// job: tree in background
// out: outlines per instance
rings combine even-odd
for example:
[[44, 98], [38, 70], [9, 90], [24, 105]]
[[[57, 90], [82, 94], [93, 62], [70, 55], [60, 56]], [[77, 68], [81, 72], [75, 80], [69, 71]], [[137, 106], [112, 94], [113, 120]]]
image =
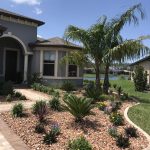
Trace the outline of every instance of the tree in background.
[[145, 90], [146, 89], [147, 81], [147, 72], [145, 72], [143, 67], [141, 66], [136, 66], [134, 72], [133, 77], [135, 89], [136, 91], [140, 91], [141, 92]]

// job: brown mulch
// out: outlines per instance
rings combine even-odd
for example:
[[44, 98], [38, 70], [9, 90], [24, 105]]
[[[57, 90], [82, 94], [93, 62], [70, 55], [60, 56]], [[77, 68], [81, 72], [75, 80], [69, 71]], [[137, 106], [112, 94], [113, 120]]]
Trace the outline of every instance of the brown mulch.
[[[27, 116], [22, 118], [13, 118], [10, 112], [2, 113], [1, 115], [3, 119], [16, 134], [19, 135], [28, 146], [31, 150], [65, 150], [67, 145], [68, 141], [78, 137], [82, 135], [86, 137], [86, 138], [92, 145], [94, 150], [119, 150], [121, 149], [116, 146], [115, 140], [108, 134], [108, 128], [111, 124], [108, 115], [107, 115], [95, 108], [93, 111], [96, 114], [93, 116], [89, 116], [84, 119], [84, 122], [80, 123], [75, 123], [74, 118], [74, 117], [67, 112], [58, 112], [50, 111], [48, 115], [47, 116], [47, 123], [45, 126], [47, 131], [50, 130], [50, 127], [57, 122], [59, 125], [61, 129], [61, 133], [58, 137], [58, 142], [51, 145], [45, 145], [42, 140], [44, 135], [35, 133], [34, 131], [35, 127], [35, 125], [37, 122], [37, 118], [32, 114], [30, 110], [26, 110]], [[148, 143], [145, 137], [140, 133], [138, 133], [138, 138], [130, 138], [130, 144], [131, 142], [130, 148], [127, 149], [129, 150], [141, 150], [146, 147]], [[124, 127], [130, 125], [126, 122], [125, 121], [125, 125], [118, 128], [119, 132], [123, 132]], [[120, 111], [123, 113], [123, 110], [129, 105], [131, 104], [127, 103], [124, 103], [123, 106]]]

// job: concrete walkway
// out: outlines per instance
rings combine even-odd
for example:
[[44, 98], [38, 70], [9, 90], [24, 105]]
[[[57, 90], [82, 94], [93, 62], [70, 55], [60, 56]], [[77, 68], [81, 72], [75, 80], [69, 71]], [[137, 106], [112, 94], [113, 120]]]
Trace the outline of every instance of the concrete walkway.
[[[50, 100], [51, 96], [35, 91], [34, 91], [30, 89], [15, 89], [15, 91], [22, 93], [25, 97], [31, 101], [21, 102], [24, 106], [25, 108], [29, 108], [33, 106], [32, 105], [36, 102], [34, 101], [45, 100], [47, 101]], [[0, 127], [0, 150], [27, 150], [27, 148], [19, 149], [17, 148], [24, 145], [20, 142], [21, 144], [16, 144], [16, 142], [18, 143], [18, 141], [14, 140], [16, 141], [12, 141], [12, 143], [9, 143], [7, 139], [9, 138], [9, 135], [6, 140], [5, 136], [6, 138], [6, 134], [3, 132], [2, 134], [2, 130], [5, 128], [1, 129]], [[1, 104], [0, 105], [0, 112], [10, 111], [14, 104], [18, 102], [13, 102], [15, 103]], [[9, 132], [10, 136], [14, 136], [16, 135], [12, 135], [11, 130], [10, 132], [8, 127], [7, 129], [7, 132]], [[4, 127], [6, 126], [4, 122], [2, 121], [4, 120], [1, 120], [1, 124], [5, 125], [4, 126]], [[19, 140], [19, 138], [16, 137], [14, 138]], [[12, 140], [10, 137], [10, 142]], [[13, 143], [15, 142], [15, 144]]]

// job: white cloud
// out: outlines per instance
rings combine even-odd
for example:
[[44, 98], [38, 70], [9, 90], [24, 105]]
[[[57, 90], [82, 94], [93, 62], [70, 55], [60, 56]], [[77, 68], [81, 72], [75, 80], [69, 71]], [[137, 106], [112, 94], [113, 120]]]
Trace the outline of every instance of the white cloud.
[[35, 7], [33, 12], [37, 14], [38, 15], [42, 14], [43, 12], [41, 9], [36, 7], [36, 9]]
[[42, 38], [42, 36], [41, 35], [37, 35], [37, 37]]
[[13, 2], [17, 4], [22, 4], [35, 5], [40, 5], [41, 4], [41, 0], [10, 0]]

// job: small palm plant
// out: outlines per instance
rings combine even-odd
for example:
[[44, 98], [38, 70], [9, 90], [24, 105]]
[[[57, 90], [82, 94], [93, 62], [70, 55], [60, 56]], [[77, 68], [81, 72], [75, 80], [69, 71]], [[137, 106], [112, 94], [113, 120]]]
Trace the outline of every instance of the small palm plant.
[[79, 122], [77, 121], [82, 121], [84, 117], [88, 115], [92, 115], [93, 113], [91, 112], [91, 108], [92, 110], [95, 106], [92, 104], [92, 100], [90, 99], [78, 97], [74, 95], [70, 94], [64, 99], [64, 101], [65, 105], [63, 106], [64, 110], [66, 110], [70, 112], [75, 118], [76, 121]]

